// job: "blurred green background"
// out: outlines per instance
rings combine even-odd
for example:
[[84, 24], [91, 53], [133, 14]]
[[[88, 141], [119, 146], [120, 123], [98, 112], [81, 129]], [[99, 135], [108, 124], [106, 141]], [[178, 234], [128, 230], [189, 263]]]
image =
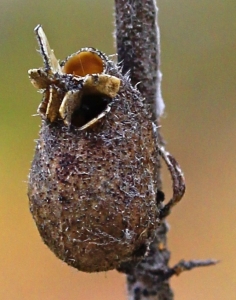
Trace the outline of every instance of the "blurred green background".
[[[184, 273], [178, 278], [173, 278], [171, 282], [177, 300], [204, 299], [212, 300], [227, 299], [236, 299], [236, 232], [235, 227], [236, 200], [235, 152], [236, 140], [235, 128], [236, 68], [236, 0], [205, 0], [191, 1], [159, 0], [159, 24], [161, 28], [161, 52], [163, 79], [162, 90], [166, 105], [166, 111], [162, 121], [162, 132], [167, 142], [167, 148], [179, 161], [185, 173], [187, 184], [187, 194], [169, 218], [171, 229], [169, 236], [169, 245], [172, 251], [171, 265], [183, 258], [216, 258], [222, 261], [217, 266]], [[38, 47], [32, 30], [38, 23], [42, 24], [57, 57], [62, 59], [82, 47], [91, 46], [98, 48], [108, 54], [113, 54], [115, 50], [112, 35], [113, 29], [113, 0], [73, 0], [63, 1], [1, 0], [0, 7], [1, 78], [0, 83], [1, 94], [0, 109], [1, 121], [0, 128], [0, 194], [0, 300], [41, 300], [114, 299], [119, 300], [126, 299], [125, 277], [115, 271], [98, 274], [86, 274], [69, 267], [54, 256], [41, 241], [28, 209], [26, 190], [27, 175], [33, 155], [35, 145], [33, 140], [37, 138], [40, 121], [38, 117], [30, 117], [35, 113], [41, 97], [31, 85], [28, 79], [27, 70], [41, 66], [43, 61], [36, 51]], [[171, 193], [169, 175], [165, 170], [164, 175], [164, 189], [169, 197]]]

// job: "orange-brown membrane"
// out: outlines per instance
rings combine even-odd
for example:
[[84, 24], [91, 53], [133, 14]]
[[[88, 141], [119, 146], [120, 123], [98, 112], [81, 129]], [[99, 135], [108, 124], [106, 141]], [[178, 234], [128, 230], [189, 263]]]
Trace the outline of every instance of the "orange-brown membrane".
[[102, 73], [103, 71], [103, 62], [101, 58], [96, 54], [92, 52], [85, 51], [77, 54], [68, 59], [63, 68], [63, 72], [67, 74], [71, 74], [79, 76], [84, 76], [88, 74], [93, 74]]

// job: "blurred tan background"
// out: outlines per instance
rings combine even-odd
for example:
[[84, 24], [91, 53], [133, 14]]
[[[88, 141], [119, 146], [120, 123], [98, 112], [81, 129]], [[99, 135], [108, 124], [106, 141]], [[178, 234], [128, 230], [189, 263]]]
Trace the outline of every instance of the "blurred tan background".
[[[169, 220], [171, 227], [169, 238], [169, 245], [172, 251], [171, 265], [182, 259], [203, 258], [217, 258], [222, 262], [215, 267], [204, 268], [185, 273], [171, 281], [177, 300], [206, 299], [210, 300], [229, 299], [236, 299], [236, 232], [235, 228], [236, 200], [235, 152], [236, 140], [235, 128], [236, 122], [236, 80], [236, 0], [209, 0], [191, 1], [159, 0], [159, 24], [161, 28], [162, 63], [163, 81], [162, 89], [166, 105], [166, 111], [162, 124], [162, 133], [168, 142], [167, 148], [179, 161], [186, 175], [187, 191], [185, 198], [176, 208]], [[119, 300], [126, 299], [125, 277], [115, 271], [98, 274], [87, 274], [76, 271], [57, 259], [41, 241], [28, 209], [26, 190], [27, 173], [32, 159], [40, 121], [38, 117], [30, 117], [35, 113], [41, 97], [31, 85], [27, 76], [27, 70], [41, 66], [43, 61], [36, 51], [38, 47], [32, 30], [37, 24], [41, 23], [58, 58], [64, 59], [68, 55], [85, 46], [93, 46], [109, 54], [115, 53], [112, 37], [113, 27], [113, 0], [72, 0], [64, 1], [0, 0], [0, 45], [1, 73], [0, 88], [1, 92], [0, 111], [1, 120], [0, 127], [0, 271], [0, 299], [5, 300], [75, 300], [80, 299], [99, 300], [114, 299]], [[165, 170], [164, 181], [164, 191], [170, 196], [171, 192], [169, 176]]]

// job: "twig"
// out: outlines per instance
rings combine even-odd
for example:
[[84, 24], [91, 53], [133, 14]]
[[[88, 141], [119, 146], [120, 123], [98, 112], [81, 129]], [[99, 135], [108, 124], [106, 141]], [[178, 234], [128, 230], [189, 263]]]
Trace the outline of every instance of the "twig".
[[154, 275], [157, 275], [157, 281], [160, 282], [164, 281], [170, 278], [174, 275], [175, 275], [179, 276], [182, 272], [187, 271], [189, 271], [195, 268], [209, 266], [217, 264], [220, 261], [209, 259], [207, 260], [194, 260], [186, 261], [182, 260], [179, 262], [173, 267], [166, 270], [159, 270], [161, 269], [154, 270], [150, 270], [150, 273]]
[[184, 271], [188, 271], [198, 267], [202, 267], [214, 265], [218, 263], [219, 261], [217, 260], [209, 259], [207, 260], [194, 260], [186, 261], [182, 260], [178, 263], [172, 268], [169, 270], [173, 270], [173, 272], [175, 275], [179, 275]]
[[168, 216], [170, 214], [172, 207], [176, 205], [182, 198], [185, 192], [185, 183], [184, 176], [182, 172], [180, 167], [174, 157], [169, 154], [164, 148], [165, 147], [160, 147], [159, 151], [161, 156], [165, 162], [170, 172], [173, 184], [173, 196], [171, 200], [161, 209], [160, 214], [160, 218], [161, 220]]

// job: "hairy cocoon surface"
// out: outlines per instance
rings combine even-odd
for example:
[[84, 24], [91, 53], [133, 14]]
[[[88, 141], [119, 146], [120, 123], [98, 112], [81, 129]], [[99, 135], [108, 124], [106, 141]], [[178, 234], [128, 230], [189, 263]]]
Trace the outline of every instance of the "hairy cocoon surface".
[[106, 74], [121, 78], [121, 86], [119, 92], [110, 104], [111, 110], [91, 127], [81, 130], [72, 125], [68, 128], [61, 119], [53, 123], [43, 118], [39, 137], [29, 177], [28, 192], [30, 203], [30, 209], [43, 241], [62, 260], [79, 270], [89, 272], [104, 271], [116, 268], [123, 262], [135, 259], [141, 259], [153, 238], [154, 232], [159, 223], [158, 217], [159, 213], [156, 202], [157, 182], [156, 160], [158, 155], [157, 138], [149, 109], [138, 91], [130, 85], [128, 76], [122, 76], [119, 70], [112, 62], [108, 61]]

